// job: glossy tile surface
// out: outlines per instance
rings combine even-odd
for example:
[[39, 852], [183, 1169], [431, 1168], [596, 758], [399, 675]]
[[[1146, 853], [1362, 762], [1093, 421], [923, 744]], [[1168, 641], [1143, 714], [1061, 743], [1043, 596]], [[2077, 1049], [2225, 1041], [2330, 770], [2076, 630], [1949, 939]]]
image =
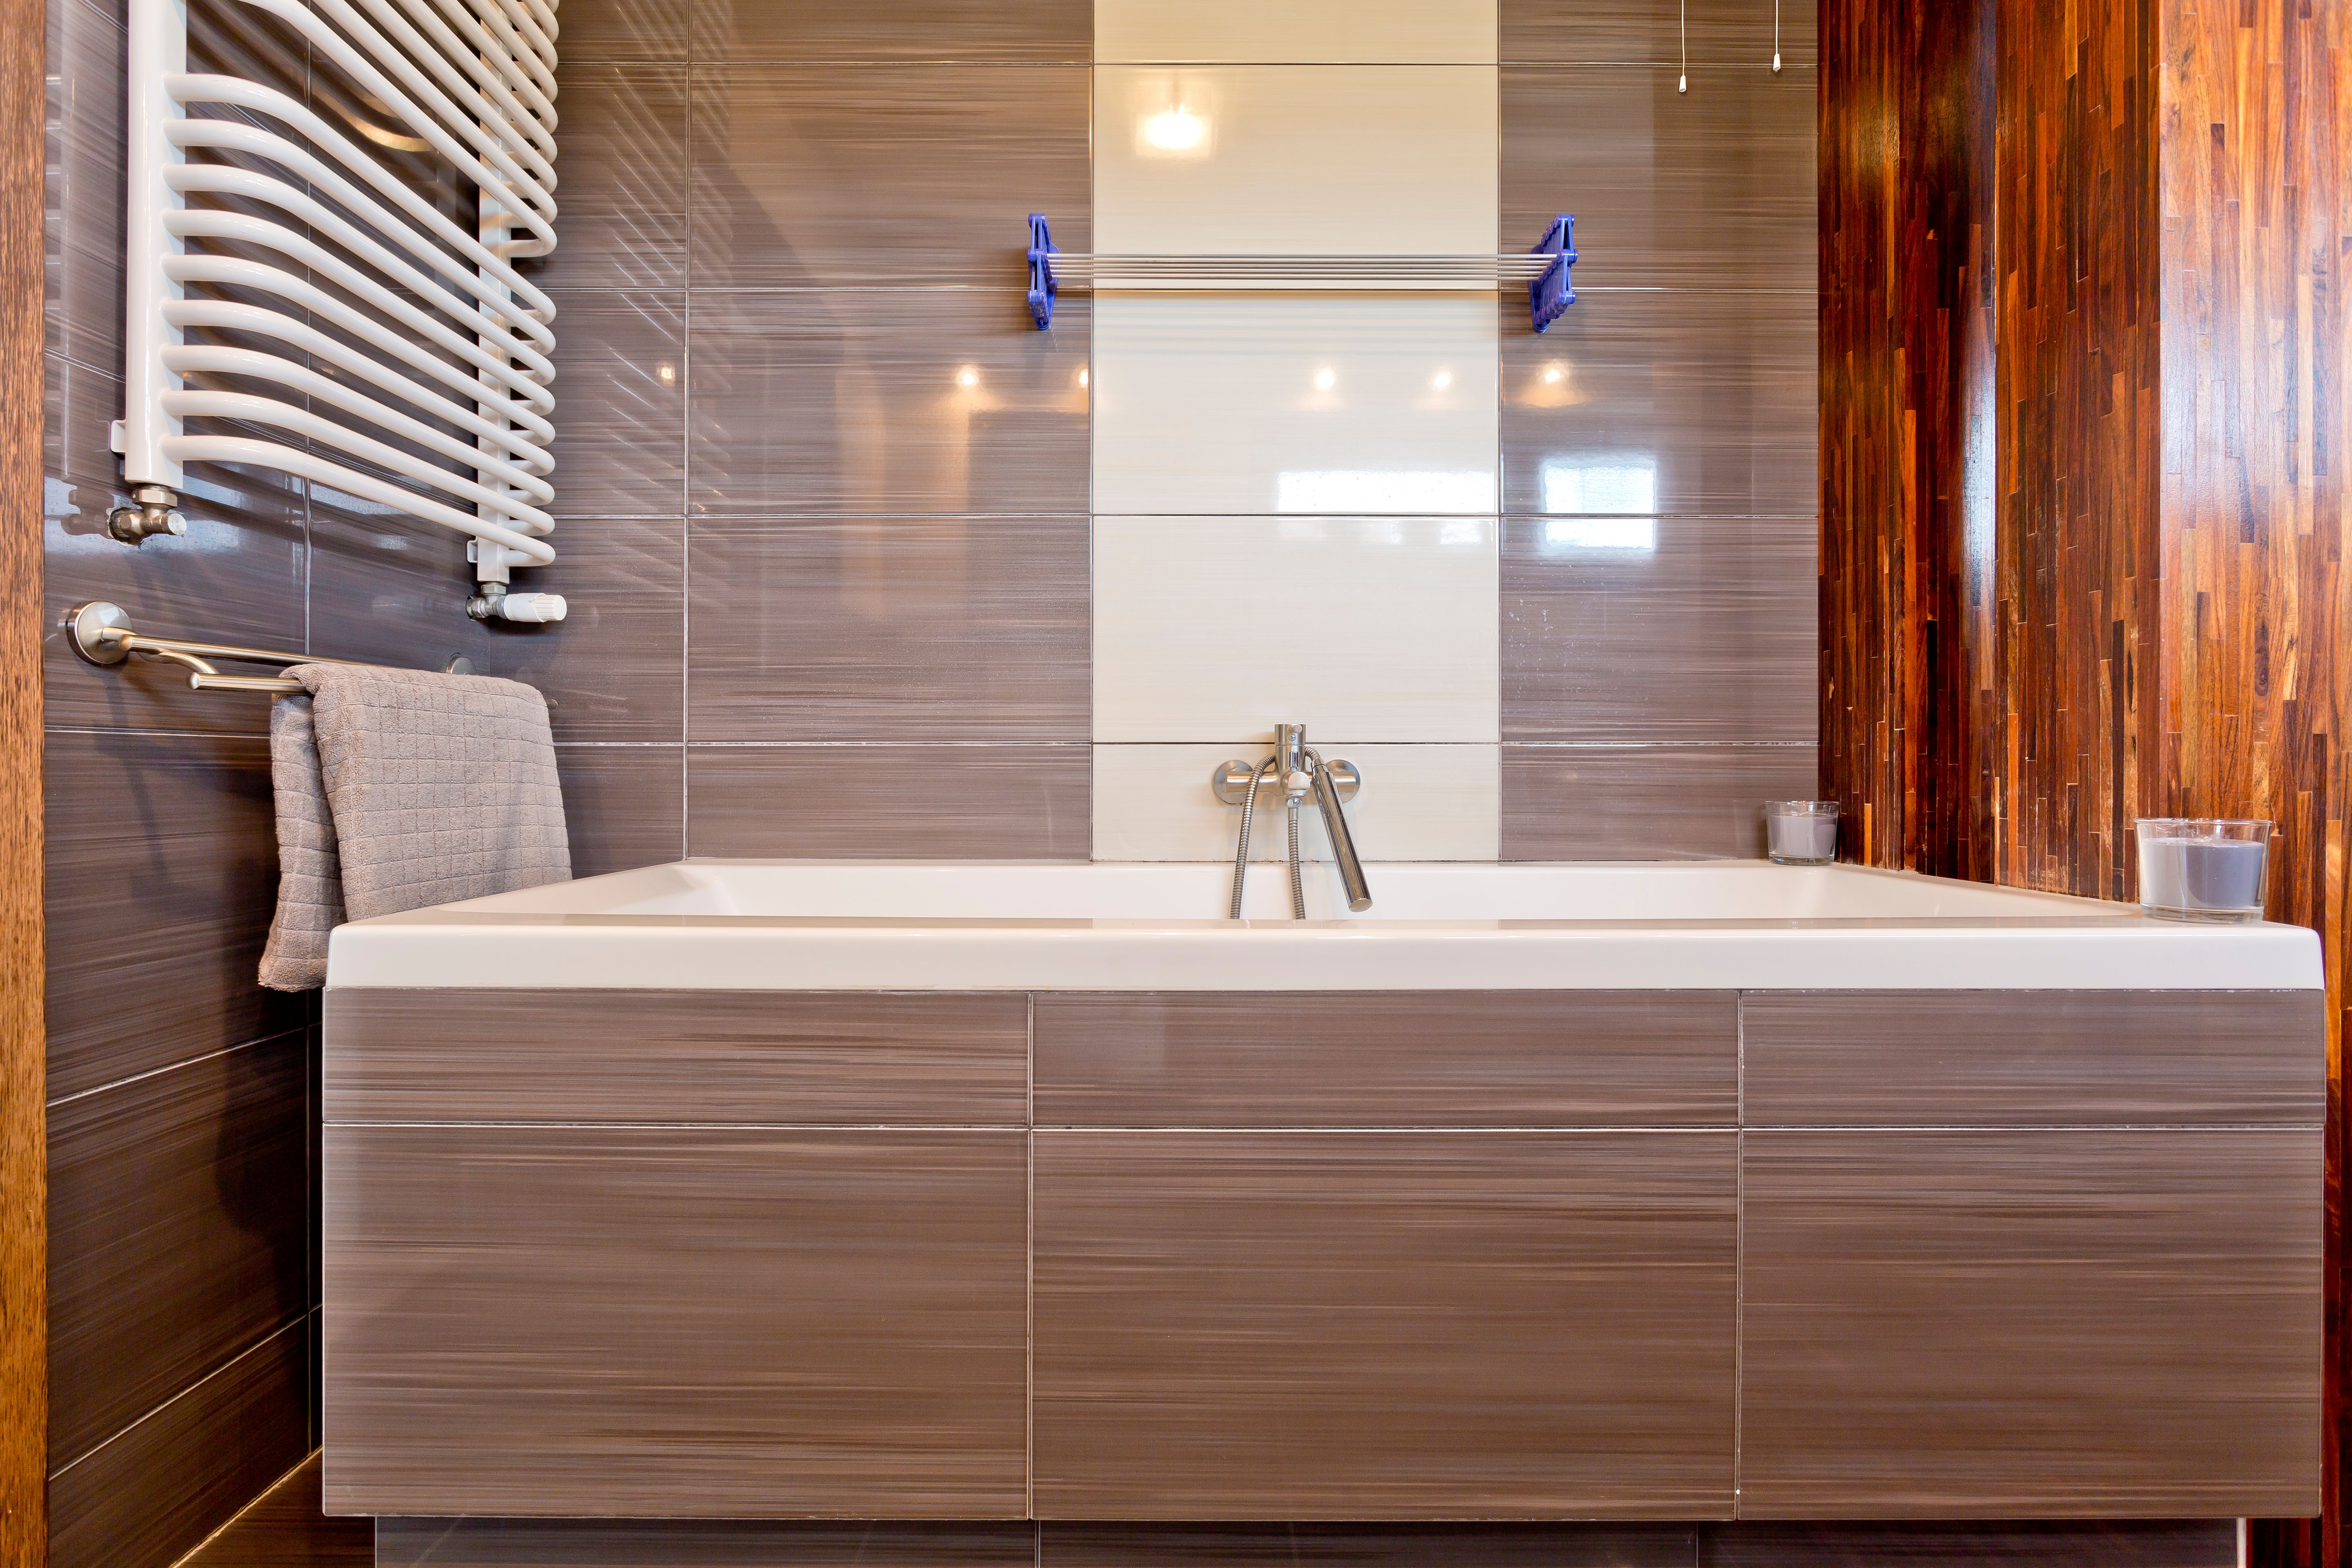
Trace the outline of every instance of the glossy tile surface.
[[112, 376], [121, 369], [123, 176], [120, 143], [127, 51], [126, 30], [114, 7], [79, 0], [64, 0], [47, 8], [45, 123], [44, 326], [46, 350]]
[[1168, 67], [1101, 65], [1094, 73], [1094, 214], [1096, 249], [1106, 255], [1486, 254], [1496, 242], [1496, 73], [1491, 67], [1289, 65]]
[[45, 719], [49, 725], [267, 733], [267, 700], [228, 702], [187, 689], [184, 672], [145, 662], [106, 669], [77, 657], [61, 630], [63, 615], [78, 604], [101, 598], [121, 605], [136, 627], [193, 639], [293, 648], [302, 647], [305, 552], [301, 497], [262, 489], [244, 504], [226, 504], [218, 492], [190, 497], [182, 509], [189, 531], [128, 548], [105, 533], [107, 511], [121, 498], [106, 431], [121, 410], [121, 381], [50, 355], [47, 362], [44, 506], [45, 617], [43, 659]]
[[1059, 1518], [1258, 1519], [1545, 1515], [1728, 1517], [1733, 1489], [1736, 1136], [1730, 1132], [1645, 1134], [1102, 1132], [1041, 1132], [1035, 1137], [1034, 1496], [1038, 1513]]
[[319, 487], [311, 497], [310, 651], [330, 657], [441, 669], [458, 656], [482, 665], [488, 656], [488, 631], [464, 616], [463, 605], [472, 590], [472, 568], [465, 562], [465, 535]]
[[890, 0], [857, 6], [778, 5], [770, 0], [694, 0], [694, 42], [698, 58], [798, 62], [915, 59], [999, 63], [1086, 62], [1090, 57], [1092, 24], [1088, 0], [1039, 0], [1025, 5], [1005, 5], [992, 0]]
[[1026, 1150], [1022, 1131], [959, 1131], [329, 1126], [325, 1505], [338, 1512], [1018, 1518], [1025, 1511]]
[[1811, 520], [1726, 520], [1602, 516], [1514, 519], [1504, 524], [1501, 584], [1501, 712], [1504, 737], [1514, 741], [1812, 742], [1816, 726], [1816, 530]]
[[[569, 289], [551, 291], [557, 309], [557, 437], [551, 446], [555, 498], [547, 509], [555, 517], [677, 515], [684, 510], [686, 393], [686, 310], [679, 294]], [[555, 545], [560, 557], [574, 531], [559, 524]]]
[[1491, 742], [1496, 739], [1496, 525], [1491, 519], [1152, 517], [1095, 519], [1094, 738], [1098, 742], [1186, 742], [1271, 732], [1273, 722], [1292, 721], [1367, 742]]
[[1095, 301], [1094, 509], [1105, 514], [1294, 513], [1482, 514], [1495, 510], [1496, 446], [1496, 310], [1486, 295], [1112, 295]]
[[2323, 996], [2316, 993], [2082, 992], [1752, 994], [1742, 999], [1742, 1121], [1749, 1126], [2319, 1124], [2325, 1117]]
[[1084, 512], [1087, 499], [1088, 301], [1064, 299], [1052, 332], [1035, 331], [1017, 289], [942, 289], [914, 297], [890, 290], [696, 295], [691, 330], [690, 509], [703, 514]]
[[[686, 283], [688, 251], [688, 70], [684, 65], [604, 65], [573, 58], [573, 18], [566, 15], [561, 48], [560, 241], [553, 255], [528, 265], [525, 273], [541, 289], [594, 287], [676, 289]], [[572, 346], [558, 317], [558, 348]]]
[[2321, 1131], [1750, 1131], [1743, 1140], [1741, 1501], [1743, 1517], [1992, 1519], [2168, 1515], [2308, 1517], [2318, 1505], [2320, 1414]]
[[180, 1568], [375, 1568], [375, 1521], [366, 1517], [328, 1518], [320, 1507], [320, 1456], [313, 1454], [259, 1497], [228, 1526], [184, 1562]]
[[557, 752], [560, 784], [563, 792], [573, 874], [577, 878], [671, 861], [684, 854], [685, 769], [683, 746], [599, 745], [559, 745]]
[[1815, 72], [1808, 67], [1772, 73], [1748, 65], [1694, 68], [1687, 93], [1676, 93], [1676, 69], [1660, 67], [1507, 68], [1501, 72], [1500, 212], [1506, 248], [1533, 246], [1557, 213], [1573, 212], [1579, 258], [1572, 274], [1580, 291], [1600, 286], [1813, 289], [1817, 250], [1814, 158]]
[[[933, 287], [995, 285], [998, 295], [1019, 302], [1027, 213], [1046, 212], [1062, 249], [1088, 250], [1088, 72], [1082, 67], [1003, 68], [946, 65], [700, 64], [694, 70], [693, 284], [697, 287], [870, 286], [887, 281]], [[919, 302], [900, 301], [916, 321], [928, 313]]]
[[255, 977], [277, 890], [277, 862], [266, 739], [50, 731], [47, 750], [48, 1094], [59, 1098], [299, 1026], [305, 1018], [301, 998], [260, 990]]
[[331, 1121], [658, 1122], [1024, 1126], [1028, 1119], [1029, 1001], [1023, 993], [931, 994], [703, 992], [532, 989], [483, 996], [455, 990], [349, 988], [327, 994], [324, 1027], [333, 1047], [325, 1112]]
[[1767, 800], [1813, 798], [1817, 761], [1812, 746], [1508, 746], [1501, 749], [1501, 858], [1511, 860], [1630, 860], [1760, 858], [1765, 850], [1760, 808]]
[[908, 1521], [774, 1521], [450, 1519], [385, 1518], [378, 1521], [377, 1568], [1035, 1568], [1035, 1527], [1026, 1521], [931, 1523]]
[[1087, 859], [1089, 848], [1089, 749], [1082, 745], [880, 745], [689, 746], [688, 854], [719, 858]]
[[1414, 0], [1281, 0], [1275, 4], [1251, 4], [1246, 0], [1195, 0], [1184, 5], [1156, 5], [1153, 0], [1094, 0], [1094, 50], [1097, 62], [1274, 62], [1343, 64], [1492, 64], [1496, 58], [1496, 0], [1433, 5]]
[[304, 1037], [299, 1031], [66, 1101], [51, 1110], [49, 1181], [49, 1456], [52, 1468], [67, 1465], [307, 1310]]
[[1675, 64], [1685, 56], [1695, 64], [1737, 64], [1769, 71], [1775, 38], [1776, 16], [1784, 66], [1811, 62], [1816, 54], [1816, 5], [1813, 0], [1783, 0], [1776, 6], [1742, 0], [1616, 0], [1594, 5], [1583, 0], [1497, 0], [1499, 52], [1502, 61]]
[[1194, 1568], [1208, 1563], [1247, 1568], [1444, 1568], [1469, 1563], [1512, 1568], [1687, 1568], [1694, 1558], [1696, 1526], [1665, 1524], [1457, 1522], [1420, 1524], [1278, 1523], [1275, 1524], [1093, 1523], [1048, 1521], [1040, 1526], [1040, 1568]]
[[[1498, 748], [1492, 745], [1393, 745], [1358, 742], [1309, 729], [1309, 738], [1327, 758], [1354, 761], [1366, 782], [1345, 811], [1360, 856], [1367, 859], [1492, 860], [1497, 855]], [[1257, 763], [1271, 751], [1272, 720], [1223, 743], [1097, 745], [1094, 749], [1094, 856], [1102, 860], [1230, 861], [1234, 855], [1239, 808], [1220, 804], [1208, 786], [1212, 770], [1232, 757]], [[1274, 860], [1285, 855], [1283, 816], [1278, 810], [1260, 813], [1254, 826], [1253, 859]], [[1302, 853], [1310, 859], [1328, 860], [1328, 845], [1317, 810], [1302, 812]]]
[[696, 608], [690, 630], [691, 736], [695, 741], [1084, 741], [1087, 733], [1088, 521], [1071, 518], [712, 519], [698, 521], [691, 531]]
[[1524, 306], [1505, 302], [1501, 345], [1504, 508], [1512, 512], [1604, 512], [1810, 517], [1818, 510], [1816, 302], [1809, 291], [1779, 295], [1627, 292], [1580, 290], [1578, 301], [1541, 337], [1527, 332]]
[[684, 738], [680, 709], [685, 682], [684, 521], [680, 519], [569, 518], [558, 524], [556, 563], [517, 577], [529, 589], [565, 595], [569, 610], [564, 621], [543, 626], [500, 623], [490, 629], [477, 670], [525, 681], [544, 693], [556, 742], [678, 742]]
[[1738, 1119], [1739, 1054], [1738, 999], [1731, 992], [1387, 992], [1374, 993], [1044, 993], [1034, 996], [1034, 1115], [1038, 1124], [1107, 1127], [1258, 1127], [1727, 1125]]
[[1991, 1561], [2023, 1568], [2238, 1568], [2237, 1522], [2230, 1520], [2169, 1520], [2023, 1522], [1912, 1522], [1884, 1521], [1825, 1523], [1781, 1523], [1752, 1520], [1699, 1527], [1699, 1568], [1971, 1568]]
[[565, 0], [566, 9], [562, 12], [559, 58], [563, 67], [612, 62], [685, 62], [688, 56], [690, 0]]
[[303, 1404], [309, 1342], [305, 1324], [297, 1323], [278, 1333], [184, 1393], [49, 1482], [49, 1563], [53, 1568], [168, 1568], [300, 1459], [308, 1449]]

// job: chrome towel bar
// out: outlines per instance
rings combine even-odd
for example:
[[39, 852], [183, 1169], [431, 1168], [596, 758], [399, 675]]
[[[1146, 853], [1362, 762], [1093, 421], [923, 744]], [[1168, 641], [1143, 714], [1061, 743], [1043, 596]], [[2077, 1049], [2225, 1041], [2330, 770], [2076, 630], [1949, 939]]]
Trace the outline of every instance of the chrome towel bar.
[[[224, 675], [215, 668], [212, 660], [278, 665], [320, 664], [386, 668], [362, 661], [202, 642], [149, 637], [132, 630], [121, 605], [95, 600], [76, 606], [64, 616], [63, 627], [75, 651], [87, 662], [104, 667], [120, 665], [135, 654], [180, 665], [188, 669], [190, 689], [296, 694], [305, 689], [300, 683], [289, 678]], [[472, 674], [469, 660], [454, 659], [447, 673]]]

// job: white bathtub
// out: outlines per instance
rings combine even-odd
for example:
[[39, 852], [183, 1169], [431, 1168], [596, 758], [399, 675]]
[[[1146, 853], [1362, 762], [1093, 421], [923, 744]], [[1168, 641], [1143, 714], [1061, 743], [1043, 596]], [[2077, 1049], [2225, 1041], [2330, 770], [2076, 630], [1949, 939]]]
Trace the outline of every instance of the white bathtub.
[[1024, 990], [1565, 989], [2319, 989], [2323, 984], [2317, 935], [2303, 927], [2189, 925], [2146, 919], [2132, 906], [1851, 867], [1783, 868], [1759, 861], [1653, 864], [1374, 864], [1367, 868], [1376, 902], [1360, 916], [1346, 912], [1328, 864], [1309, 868], [1307, 922], [1291, 921], [1280, 867], [1253, 868], [1247, 921], [1223, 921], [1230, 868], [1185, 864], [1028, 864], [689, 860], [344, 925], [331, 938], [330, 987]]

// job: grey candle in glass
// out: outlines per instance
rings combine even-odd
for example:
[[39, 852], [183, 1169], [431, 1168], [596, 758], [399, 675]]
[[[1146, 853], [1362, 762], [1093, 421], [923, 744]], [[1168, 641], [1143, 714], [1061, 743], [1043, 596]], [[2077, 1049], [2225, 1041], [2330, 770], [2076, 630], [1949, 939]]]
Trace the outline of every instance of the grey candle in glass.
[[2270, 822], [2241, 819], [2143, 819], [2136, 824], [2141, 903], [2146, 912], [2161, 918], [2219, 922], [2260, 921], [2263, 912]]
[[1765, 808], [1768, 856], [1778, 864], [1826, 864], [1834, 859], [1840, 806], [1835, 801], [1782, 801], [1768, 803]]

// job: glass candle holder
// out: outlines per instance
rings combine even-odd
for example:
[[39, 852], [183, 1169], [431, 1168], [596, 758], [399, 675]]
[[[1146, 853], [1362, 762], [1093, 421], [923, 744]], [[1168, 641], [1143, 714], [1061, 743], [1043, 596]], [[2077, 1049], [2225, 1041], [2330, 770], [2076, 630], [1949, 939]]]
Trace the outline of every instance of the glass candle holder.
[[1769, 802], [1764, 808], [1769, 858], [1775, 863], [1791, 865], [1828, 864], [1835, 858], [1840, 804], [1834, 801], [1800, 801]]
[[2145, 913], [2165, 919], [2227, 923], [2260, 921], [2264, 909], [2268, 845], [2273, 826], [2270, 821], [2227, 819], [2142, 819], [2136, 824], [2141, 905]]

